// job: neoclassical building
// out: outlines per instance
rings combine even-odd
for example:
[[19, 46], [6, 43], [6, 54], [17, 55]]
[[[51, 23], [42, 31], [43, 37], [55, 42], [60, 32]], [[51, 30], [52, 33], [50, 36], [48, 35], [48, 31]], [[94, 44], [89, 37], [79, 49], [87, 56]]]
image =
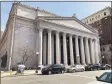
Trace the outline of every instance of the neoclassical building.
[[[28, 46], [28, 48], [32, 49], [34, 53], [31, 58], [27, 61], [26, 66], [30, 68], [35, 67], [37, 62], [39, 66], [43, 66], [51, 64], [64, 64], [65, 66], [77, 64], [92, 64], [99, 63], [100, 61], [100, 50], [99, 41], [98, 32], [96, 29], [89, 26], [77, 19], [74, 15], [71, 17], [66, 17], [60, 16], [44, 10], [42, 10], [38, 8], [34, 8], [24, 5], [20, 3], [14, 3], [12, 6], [9, 16], [5, 31], [2, 37], [1, 44], [0, 49], [1, 47], [1, 56], [5, 54], [7, 51], [7, 56], [8, 56], [7, 60], [7, 64], [6, 68], [14, 67], [18, 64], [17, 63], [21, 62], [22, 58], [20, 53], [18, 52], [18, 48], [23, 48], [24, 46]], [[36, 52], [39, 52], [38, 57], [36, 57]]]

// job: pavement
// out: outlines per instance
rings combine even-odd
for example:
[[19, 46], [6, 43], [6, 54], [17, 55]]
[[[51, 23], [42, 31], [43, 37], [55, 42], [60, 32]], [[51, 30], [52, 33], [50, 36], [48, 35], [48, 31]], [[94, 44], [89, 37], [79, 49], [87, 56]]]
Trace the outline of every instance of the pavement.
[[1, 84], [88, 84], [88, 83], [96, 80], [95, 76], [96, 78], [96, 76], [100, 76], [101, 74], [105, 72], [109, 71], [111, 70], [102, 70], [98, 71], [87, 71], [83, 72], [69, 73], [60, 74], [46, 75], [37, 74], [28, 76], [24, 76], [10, 77], [3, 77], [1, 80]]
[[[12, 72], [8, 71], [4, 71], [6, 72], [1, 71], [1, 77], [10, 77], [17, 76], [21, 76], [19, 75], [15, 75], [16, 73], [16, 71], [10, 71]], [[37, 70], [25, 70], [24, 72], [24, 76], [28, 75], [32, 75], [36, 74], [35, 71]], [[41, 71], [39, 69], [37, 74], [41, 74]]]

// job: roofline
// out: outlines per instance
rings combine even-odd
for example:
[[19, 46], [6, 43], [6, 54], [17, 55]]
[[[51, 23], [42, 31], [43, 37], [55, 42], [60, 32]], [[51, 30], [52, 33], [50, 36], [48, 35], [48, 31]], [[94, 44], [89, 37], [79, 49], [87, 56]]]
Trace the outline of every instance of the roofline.
[[86, 17], [81, 20], [82, 21], [90, 17], [91, 16], [92, 16], [102, 11], [107, 9], [111, 9], [111, 7], [109, 5], [108, 7], [101, 9], [101, 10], [89, 15], [89, 16]]
[[22, 3], [17, 3], [17, 5], [28, 8], [29, 9], [33, 9], [34, 11], [38, 11], [36, 10], [41, 11], [42, 11], [55, 16], [60, 16], [58, 15], [45, 10], [41, 9], [38, 8], [40, 7], [35, 8], [24, 4]]
[[97, 29], [88, 25], [84, 23], [80, 20], [75, 17], [76, 22], [77, 21], [82, 25], [91, 31], [95, 33], [99, 34]]

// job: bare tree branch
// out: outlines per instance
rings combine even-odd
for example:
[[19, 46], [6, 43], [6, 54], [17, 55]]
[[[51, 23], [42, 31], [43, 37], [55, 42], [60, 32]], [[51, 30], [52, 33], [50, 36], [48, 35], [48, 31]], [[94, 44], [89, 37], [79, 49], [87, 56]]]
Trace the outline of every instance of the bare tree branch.
[[18, 48], [18, 52], [19, 52], [22, 58], [21, 61], [23, 64], [27, 64], [25, 63], [34, 55], [34, 51], [30, 48], [27, 46], [26, 47]]

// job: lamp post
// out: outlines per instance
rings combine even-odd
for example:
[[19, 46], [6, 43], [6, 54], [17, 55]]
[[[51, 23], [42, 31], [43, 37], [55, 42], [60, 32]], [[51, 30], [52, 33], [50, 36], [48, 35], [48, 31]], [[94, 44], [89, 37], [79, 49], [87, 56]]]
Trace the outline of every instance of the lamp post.
[[35, 73], [38, 73], [38, 58], [39, 52], [36, 52], [36, 69]]
[[104, 62], [104, 56], [102, 56], [102, 65]]

